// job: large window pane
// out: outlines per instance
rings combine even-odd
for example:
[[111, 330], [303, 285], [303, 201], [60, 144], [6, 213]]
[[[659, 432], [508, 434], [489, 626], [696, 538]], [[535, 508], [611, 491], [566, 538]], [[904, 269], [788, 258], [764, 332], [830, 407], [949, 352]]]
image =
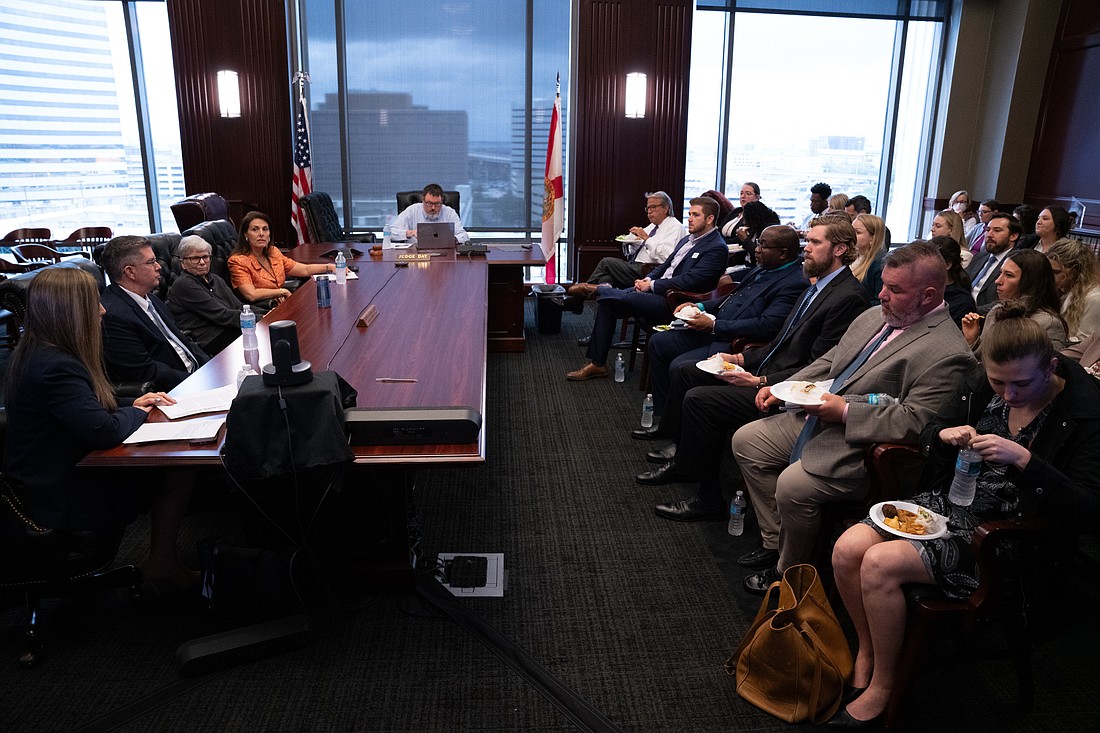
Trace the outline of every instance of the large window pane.
[[[116, 232], [150, 232], [145, 182], [147, 170], [140, 151], [131, 73], [131, 62], [121, 3], [44, 0], [5, 0], [0, 6], [0, 48], [4, 48], [0, 71], [0, 176], [0, 230], [31, 226], [49, 227], [56, 238], [64, 238], [71, 231], [84, 226], [109, 226]], [[148, 28], [153, 35], [143, 38], [155, 83], [146, 85], [158, 95], [154, 147], [162, 150], [157, 173], [162, 180], [162, 199], [182, 196], [178, 127], [164, 4], [142, 2], [140, 33]]]

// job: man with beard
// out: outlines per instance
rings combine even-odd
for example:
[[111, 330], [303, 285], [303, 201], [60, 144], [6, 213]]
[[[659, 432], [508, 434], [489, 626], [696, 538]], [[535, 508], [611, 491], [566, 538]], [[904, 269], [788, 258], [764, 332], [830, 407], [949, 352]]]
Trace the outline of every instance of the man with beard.
[[[672, 447], [651, 452], [646, 459], [666, 462], [655, 470], [638, 475], [635, 480], [645, 485], [699, 479], [699, 491], [688, 499], [655, 506], [658, 516], [677, 521], [723, 520], [728, 514], [722, 497], [720, 469], [726, 433], [761, 417], [755, 401], [759, 387], [779, 383], [838, 344], [852, 320], [870, 306], [866, 291], [847, 267], [856, 257], [856, 233], [845, 216], [820, 217], [812, 221], [803, 255], [802, 273], [816, 282], [804, 291], [790, 315], [771, 343], [736, 354], [721, 354], [725, 361], [735, 363], [745, 370], [715, 376], [698, 369], [694, 362], [683, 364], [673, 371], [667, 410], [659, 426], [665, 435], [677, 441]], [[777, 539], [771, 546], [749, 552], [737, 560], [742, 566], [757, 568], [773, 566], [778, 558]]]
[[987, 313], [998, 301], [996, 282], [1002, 266], [1008, 255], [1015, 247], [1023, 232], [1021, 224], [1013, 216], [1000, 212], [994, 212], [986, 219], [983, 213], [984, 243], [985, 251], [975, 256], [966, 270], [971, 279], [971, 292], [981, 313]]
[[[976, 363], [944, 303], [947, 267], [936, 247], [920, 241], [890, 253], [885, 260], [879, 307], [871, 308], [856, 318], [836, 347], [791, 377], [791, 381], [814, 382], [834, 380], [818, 404], [805, 405], [800, 413], [786, 412], [747, 424], [734, 434], [732, 447], [758, 518], [764, 547], [778, 546], [778, 564], [746, 578], [745, 589], [761, 595], [790, 566], [809, 561], [820, 525], [820, 505], [831, 502], [857, 501], [865, 497], [870, 487], [862, 444], [884, 442], [916, 444], [925, 425], [947, 406], [965, 375]], [[763, 386], [756, 396], [757, 407], [764, 412], [780, 402], [769, 386]], [[872, 404], [867, 397], [872, 394], [893, 396], [897, 402], [888, 405]]]

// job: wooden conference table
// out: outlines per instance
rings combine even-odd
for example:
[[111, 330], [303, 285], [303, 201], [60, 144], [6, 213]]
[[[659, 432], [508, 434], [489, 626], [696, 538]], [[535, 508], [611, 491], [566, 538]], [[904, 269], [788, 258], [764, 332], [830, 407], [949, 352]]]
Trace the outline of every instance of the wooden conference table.
[[[483, 257], [470, 262], [438, 257], [400, 267], [391, 259], [357, 258], [358, 278], [341, 286], [331, 283], [331, 308], [322, 309], [317, 306], [316, 282], [309, 280], [256, 324], [261, 364], [271, 362], [268, 324], [285, 319], [296, 321], [301, 357], [311, 362], [314, 371], [334, 370], [358, 391], [358, 408], [470, 407], [484, 416], [490, 267]], [[379, 541], [377, 550], [357, 560], [351, 574], [360, 579], [410, 587], [413, 578], [407, 530], [409, 493], [412, 488], [413, 468], [428, 465], [478, 464], [485, 461], [485, 422], [476, 442], [462, 445], [353, 446], [355, 457], [344, 484], [356, 487], [361, 504], [346, 513], [368, 512], [386, 541]], [[224, 427], [216, 444], [195, 447], [181, 441], [118, 446], [89, 454], [83, 466], [148, 466], [185, 470], [220, 465], [219, 451], [224, 440]], [[240, 338], [169, 393], [177, 397], [233, 383], [244, 361]], [[378, 316], [366, 329], [356, 326], [359, 315], [371, 304], [377, 306]], [[416, 382], [387, 383], [375, 381], [384, 377], [412, 379]], [[158, 422], [168, 419], [155, 409], [148, 420]]]

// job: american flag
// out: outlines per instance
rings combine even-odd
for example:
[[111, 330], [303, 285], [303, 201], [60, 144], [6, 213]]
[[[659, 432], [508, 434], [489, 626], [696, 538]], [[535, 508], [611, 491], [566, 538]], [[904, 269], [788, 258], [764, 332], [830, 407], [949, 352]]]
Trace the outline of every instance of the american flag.
[[297, 233], [297, 244], [303, 244], [309, 241], [309, 233], [306, 215], [299, 203], [300, 198], [312, 192], [312, 169], [308, 122], [306, 112], [304, 96], [299, 94], [296, 113], [293, 178], [292, 182], [291, 211], [292, 223]]

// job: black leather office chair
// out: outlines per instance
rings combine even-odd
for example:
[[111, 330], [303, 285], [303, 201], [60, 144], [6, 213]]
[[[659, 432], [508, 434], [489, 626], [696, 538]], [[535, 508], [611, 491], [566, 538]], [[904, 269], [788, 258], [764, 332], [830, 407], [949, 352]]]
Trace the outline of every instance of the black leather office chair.
[[101, 268], [91, 261], [83, 258], [74, 258], [54, 264], [39, 266], [34, 269], [12, 275], [0, 281], [0, 309], [9, 312], [14, 322], [7, 324], [12, 347], [16, 343], [25, 321], [26, 313], [26, 293], [30, 283], [40, 270], [61, 267], [82, 269], [93, 275], [100, 290], [106, 285]]
[[180, 233], [191, 228], [202, 222], [223, 219], [229, 220], [228, 204], [224, 198], [216, 193], [209, 192], [191, 195], [172, 205], [171, 209]]
[[[414, 203], [421, 203], [423, 200], [423, 192], [419, 191], [404, 191], [396, 193], [397, 208], [398, 212], [402, 211], [410, 205]], [[460, 214], [460, 195], [458, 191], [445, 191], [443, 193], [443, 203], [453, 209]]]
[[299, 203], [306, 214], [308, 231], [306, 237], [309, 243], [343, 242], [351, 241], [360, 242], [375, 242], [375, 237], [373, 233], [359, 234], [353, 237], [344, 231], [331, 197], [327, 193], [320, 191], [315, 191], [299, 199]]
[[[227, 218], [200, 223], [183, 232], [181, 236], [198, 235], [209, 243], [212, 249], [211, 273], [218, 275], [228, 282], [229, 278], [227, 261], [237, 243], [237, 230]], [[176, 256], [173, 263], [174, 271], [178, 274], [182, 269], [178, 256], [178, 243], [173, 252]]]

